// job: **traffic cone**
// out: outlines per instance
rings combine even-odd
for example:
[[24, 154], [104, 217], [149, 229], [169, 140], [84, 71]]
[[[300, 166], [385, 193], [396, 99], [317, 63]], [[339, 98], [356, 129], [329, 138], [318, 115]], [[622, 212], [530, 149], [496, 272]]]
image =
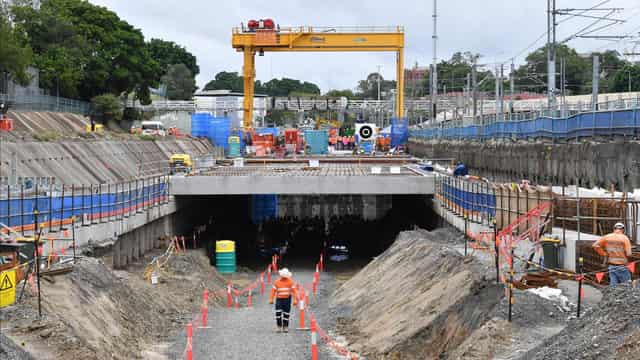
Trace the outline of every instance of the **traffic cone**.
[[317, 282], [314, 278], [314, 280], [312, 284], [312, 289], [313, 295], [316, 295], [317, 293]]
[[265, 289], [264, 278], [264, 274], [261, 274], [260, 279], [260, 294], [263, 295], [264, 295]]
[[271, 277], [272, 265], [270, 265], [268, 266], [267, 277], [267, 282], [270, 286], [271, 284]]
[[231, 289], [231, 285], [232, 284], [228, 283], [227, 288], [227, 306], [228, 308], [232, 308], [232, 298]]
[[305, 294], [304, 289], [303, 287], [299, 286], [298, 287], [298, 295], [297, 293], [298, 298], [299, 312], [300, 326], [296, 329], [299, 330], [308, 330], [310, 329], [305, 327], [305, 313], [306, 301], [308, 301]]
[[250, 308], [252, 307], [252, 290], [249, 290], [248, 294], [247, 307]]
[[317, 338], [317, 329], [315, 320], [313, 316], [311, 318], [311, 346], [312, 360], [318, 360]]
[[208, 298], [209, 296], [208, 289], [205, 288], [203, 292], [203, 296], [202, 313], [202, 327], [207, 327], [208, 306]]
[[186, 354], [186, 359], [189, 360], [193, 360], [193, 324], [189, 323], [186, 328], [187, 337]]

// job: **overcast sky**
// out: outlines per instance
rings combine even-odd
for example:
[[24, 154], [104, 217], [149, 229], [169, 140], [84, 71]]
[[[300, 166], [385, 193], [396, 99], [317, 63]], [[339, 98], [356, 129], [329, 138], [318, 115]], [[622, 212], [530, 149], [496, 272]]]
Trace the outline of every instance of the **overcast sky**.
[[[251, 19], [272, 18], [282, 26], [296, 25], [332, 26], [403, 25], [406, 33], [405, 66], [412, 67], [416, 62], [421, 66], [430, 64], [434, 53], [431, 41], [433, 0], [414, 1], [404, 0], [331, 0], [317, 1], [301, 0], [267, 1], [247, 0], [241, 1], [201, 0], [162, 1], [154, 0], [89, 0], [93, 3], [105, 6], [142, 31], [147, 38], [155, 37], [177, 42], [196, 55], [201, 71], [196, 81], [201, 88], [220, 71], [242, 71], [242, 55], [231, 48], [231, 28]], [[546, 0], [439, 0], [439, 37], [438, 58], [449, 58], [455, 51], [471, 51], [482, 55], [481, 62], [492, 63], [505, 61], [523, 52], [529, 45], [546, 31]], [[289, 77], [314, 82], [323, 90], [355, 88], [358, 80], [375, 71], [381, 64], [383, 76], [388, 79], [395, 79], [395, 55], [388, 53], [268, 53], [263, 57], [257, 57], [257, 78], [264, 81], [273, 78]], [[609, 35], [639, 34], [640, 30], [640, 0], [611, 0], [602, 7], [622, 7], [626, 9], [614, 16], [629, 21], [601, 33]], [[568, 43], [582, 52], [614, 48], [620, 51], [631, 50], [633, 45], [629, 39], [617, 42], [578, 39]], [[590, 22], [574, 18], [559, 24], [558, 39], [562, 40]], [[557, 8], [587, 8], [606, 0], [557, 0]], [[536, 44], [535, 49], [545, 44], [543, 40]], [[521, 55], [516, 61], [523, 61]]]

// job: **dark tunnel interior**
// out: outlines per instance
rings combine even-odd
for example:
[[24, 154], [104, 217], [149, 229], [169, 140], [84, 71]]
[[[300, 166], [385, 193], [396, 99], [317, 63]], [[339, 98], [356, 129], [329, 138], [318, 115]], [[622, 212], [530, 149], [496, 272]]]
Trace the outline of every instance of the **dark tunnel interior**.
[[[352, 208], [348, 211], [335, 211], [330, 214], [308, 214], [300, 216], [291, 211], [272, 216], [256, 218], [255, 204], [250, 195], [178, 197], [179, 219], [192, 228], [199, 227], [205, 231], [197, 235], [198, 246], [205, 248], [210, 259], [214, 258], [215, 242], [219, 240], [233, 240], [236, 244], [236, 253], [239, 265], [251, 268], [262, 264], [275, 253], [282, 253], [289, 261], [314, 258], [324, 251], [327, 256], [343, 256], [347, 254], [347, 259], [366, 261], [378, 255], [391, 245], [399, 232], [417, 227], [430, 230], [437, 226], [437, 216], [430, 207], [430, 197], [412, 195], [376, 197], [376, 202], [386, 205], [374, 215], [364, 216], [360, 208]], [[303, 208], [310, 207], [311, 197], [302, 196], [299, 200]], [[280, 203], [288, 201], [286, 196], [278, 196]], [[324, 201], [322, 197], [315, 197], [314, 201]]]

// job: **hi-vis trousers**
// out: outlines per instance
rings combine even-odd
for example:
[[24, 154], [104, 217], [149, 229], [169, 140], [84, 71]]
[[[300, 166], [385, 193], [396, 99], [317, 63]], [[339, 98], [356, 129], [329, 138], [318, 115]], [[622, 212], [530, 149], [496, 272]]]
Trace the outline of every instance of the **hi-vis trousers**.
[[283, 327], [287, 328], [289, 324], [290, 313], [291, 309], [291, 297], [286, 298], [277, 298], [275, 303], [276, 313], [276, 321], [278, 327]]

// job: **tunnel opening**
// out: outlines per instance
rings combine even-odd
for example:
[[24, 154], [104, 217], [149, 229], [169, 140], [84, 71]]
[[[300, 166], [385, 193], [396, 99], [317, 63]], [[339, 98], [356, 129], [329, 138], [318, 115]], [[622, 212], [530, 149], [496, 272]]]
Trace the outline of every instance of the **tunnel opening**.
[[213, 266], [215, 263], [215, 242], [219, 240], [231, 240], [235, 242], [238, 265], [254, 269], [261, 268], [275, 253], [282, 254], [282, 266], [312, 266], [322, 251], [325, 255], [328, 264], [351, 263], [365, 264], [388, 248], [401, 231], [419, 228], [434, 230], [438, 224], [438, 218], [430, 206], [431, 198], [427, 196], [407, 195], [306, 195], [302, 196], [286, 195], [218, 195], [214, 196], [177, 196], [177, 204], [180, 211], [179, 221], [195, 229], [205, 229], [198, 237], [200, 247], [205, 248]]

